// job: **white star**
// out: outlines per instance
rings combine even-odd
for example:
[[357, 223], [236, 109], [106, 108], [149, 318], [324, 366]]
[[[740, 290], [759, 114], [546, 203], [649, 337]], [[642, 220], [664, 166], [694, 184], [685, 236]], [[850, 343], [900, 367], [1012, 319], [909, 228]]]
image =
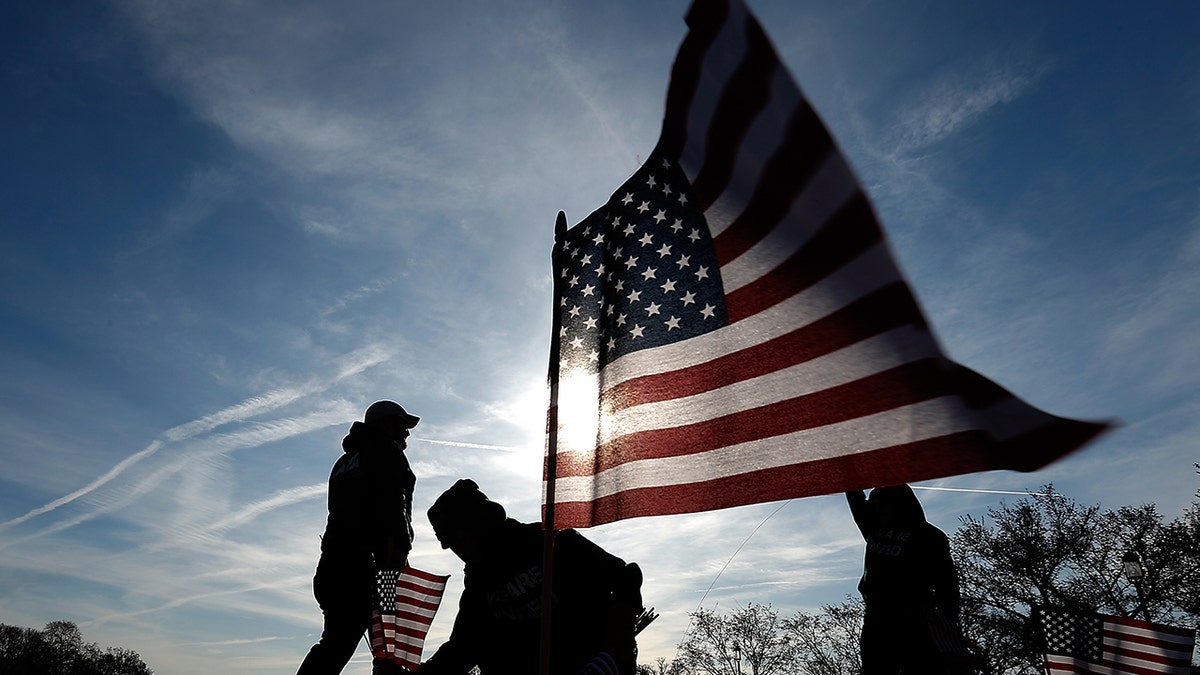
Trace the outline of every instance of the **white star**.
[[647, 185], [650, 187], [654, 187], [656, 184], [655, 176], [651, 175], [649, 177], [648, 175]]
[[613, 305], [609, 305], [605, 307], [605, 311], [607, 315], [611, 316], [614, 312], [615, 308]]
[[672, 316], [665, 323], [668, 331], [679, 328], [679, 324], [680, 320], [676, 317]]
[[711, 305], [707, 305], [701, 310], [701, 314], [706, 318], [713, 318], [714, 314], [715, 307]]
[[615, 216], [612, 221], [612, 225], [614, 228], [620, 225], [620, 216]]
[[615, 349], [616, 345], [616, 343], [615, 338], [610, 337], [607, 344], [607, 349], [611, 350]]
[[591, 255], [587, 254], [580, 260], [581, 266], [586, 266], [591, 264]]
[[628, 224], [623, 231], [625, 235], [630, 236], [634, 233], [635, 229], [632, 224]]
[[643, 213], [649, 209], [649, 205], [648, 201], [643, 201], [637, 209], [639, 213]]
[[606, 269], [604, 264], [600, 264], [596, 269], [596, 273], [598, 277], [603, 275], [604, 274]]
[[642, 273], [644, 280], [648, 280], [652, 278], [656, 278], [656, 269], [648, 267]]
[[625, 261], [626, 269], [631, 269], [637, 265], [638, 259], [637, 257], [632, 257], [632, 256]]
[[631, 303], [639, 302], [640, 298], [640, 291], [634, 290], [629, 293], [628, 300]]
[[661, 286], [665, 294], [675, 291], [675, 281], [669, 279]]
[[652, 242], [652, 235], [647, 233], [638, 241], [644, 246], [650, 245]]
[[678, 261], [677, 260], [677, 265], [682, 269], [688, 267], [690, 263], [690, 256], [686, 255], [682, 255]]
[[687, 200], [686, 195], [684, 192], [680, 192], [679, 195], [678, 200], [681, 205], [687, 204]]
[[604, 243], [605, 239], [603, 232], [597, 234], [596, 238], [593, 238], [593, 242], [598, 245]]
[[663, 185], [663, 191], [665, 195], [669, 196], [672, 192], [671, 188], [670, 188], [669, 184], [665, 183]]
[[590, 317], [584, 322], [587, 329], [592, 329], [596, 328], [597, 323], [597, 319], [594, 317]]
[[622, 198], [622, 202], [626, 205], [630, 204], [633, 200], [633, 196], [632, 193], [627, 193], [623, 199]]
[[670, 245], [663, 244], [657, 252], [660, 256], [660, 258], [670, 255], [671, 249]]
[[579, 275], [578, 277], [577, 275], [572, 277], [569, 281], [569, 285], [573, 287], [577, 285], [579, 282]]
[[661, 223], [662, 221], [666, 219], [665, 210], [660, 209], [657, 213], [653, 218], [657, 223]]
[[593, 295], [594, 291], [595, 290], [593, 286], [589, 284], [582, 289], [581, 290], [582, 295], [586, 297]]
[[619, 314], [616, 320], [616, 324], [619, 326], [623, 326], [626, 322], [628, 316], [624, 314]]
[[672, 166], [668, 159], [664, 158], [663, 157], [662, 163], [663, 167], [668, 169]]
[[615, 291], [619, 292], [624, 290], [624, 284], [623, 280], [618, 280], [618, 281], [615, 286]]
[[698, 240], [700, 236], [698, 229], [693, 229], [688, 238], [694, 242]]
[[590, 353], [589, 356], [589, 360], [594, 362], [598, 362], [599, 355], [597, 351], [593, 349]]
[[659, 312], [661, 305], [655, 303], [651, 303], [647, 308], [647, 312], [648, 316], [656, 315], [660, 313]]
[[631, 334], [633, 338], [639, 338], [643, 336], [644, 329], [639, 325], [635, 325], [633, 329], [631, 329]]
[[565, 326], [561, 326], [559, 334], [560, 338], [566, 337], [567, 333], [567, 329]]
[[577, 336], [572, 340], [570, 342], [571, 347], [576, 349], [581, 348], [582, 344], [581, 338]]
[[671, 228], [674, 232], [678, 233], [683, 227], [682, 219], [677, 218], [671, 226]]
[[682, 303], [686, 306], [695, 302], [694, 298], [695, 298], [694, 294], [689, 291], [685, 293], [682, 299]]
[[705, 266], [701, 266], [696, 273], [697, 278], [700, 279], [708, 278], [707, 270], [709, 269]]
[[569, 313], [572, 318], [578, 317], [580, 310], [580, 306], [573, 306]]

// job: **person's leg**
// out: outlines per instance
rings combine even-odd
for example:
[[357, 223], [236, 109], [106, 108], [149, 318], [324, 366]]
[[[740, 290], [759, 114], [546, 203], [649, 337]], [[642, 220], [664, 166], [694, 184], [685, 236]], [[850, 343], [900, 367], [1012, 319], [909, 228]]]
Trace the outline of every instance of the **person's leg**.
[[371, 612], [370, 584], [364, 585], [358, 575], [342, 570], [329, 569], [319, 566], [314, 579], [314, 594], [323, 612], [323, 630], [319, 641], [311, 648], [298, 670], [296, 675], [338, 675], [353, 656], [363, 635], [369, 627]]
[[319, 641], [312, 647], [298, 670], [296, 675], [334, 675], [339, 674], [353, 656], [369, 624], [369, 614], [365, 621], [362, 612], [342, 613], [334, 611], [324, 613], [324, 628]]

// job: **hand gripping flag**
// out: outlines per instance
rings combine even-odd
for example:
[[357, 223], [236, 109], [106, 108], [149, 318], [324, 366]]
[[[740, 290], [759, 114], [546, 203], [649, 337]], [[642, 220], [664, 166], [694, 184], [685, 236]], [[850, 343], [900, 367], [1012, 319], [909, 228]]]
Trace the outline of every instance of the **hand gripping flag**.
[[1046, 672], [1050, 675], [1081, 674], [1124, 675], [1186, 675], [1190, 673], [1196, 634], [1195, 629], [1185, 629], [1129, 618], [1042, 608], [1038, 612]]
[[912, 294], [896, 267], [867, 198], [825, 128], [780, 62], [763, 30], [740, 0], [696, 0], [686, 18], [690, 28], [672, 70], [660, 140], [648, 160], [602, 207], [568, 230], [562, 220], [554, 251], [556, 312], [551, 354], [545, 509], [555, 528], [591, 526], [628, 517], [700, 511], [997, 469], [1034, 470], [1084, 444], [1107, 426], [1063, 419], [1032, 408], [997, 385], [944, 357]]
[[416, 670], [420, 664], [424, 640], [438, 608], [445, 588], [448, 575], [436, 575], [406, 566], [403, 571], [383, 570], [376, 574], [377, 608], [373, 612], [369, 634], [372, 654], [375, 659], [394, 663], [410, 670]]

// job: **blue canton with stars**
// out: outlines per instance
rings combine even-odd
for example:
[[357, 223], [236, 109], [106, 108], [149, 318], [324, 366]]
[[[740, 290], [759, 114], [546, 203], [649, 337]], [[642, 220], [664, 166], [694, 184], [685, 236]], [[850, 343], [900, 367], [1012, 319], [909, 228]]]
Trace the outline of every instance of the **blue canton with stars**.
[[1097, 615], [1086, 615], [1043, 608], [1041, 612], [1045, 653], [1051, 654], [1062, 654], [1085, 660], [1100, 662], [1103, 644], [1103, 619]]
[[595, 371], [624, 354], [688, 339], [725, 326], [727, 319], [719, 269], [710, 233], [682, 171], [656, 151], [637, 173], [612, 195], [609, 202], [568, 231], [555, 254], [555, 267], [560, 278], [560, 370], [577, 369]]

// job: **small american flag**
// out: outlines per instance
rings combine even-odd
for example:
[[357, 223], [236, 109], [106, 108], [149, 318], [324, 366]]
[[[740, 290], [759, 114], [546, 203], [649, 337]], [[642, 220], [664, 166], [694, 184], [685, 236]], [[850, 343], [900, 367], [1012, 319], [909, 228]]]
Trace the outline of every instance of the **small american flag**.
[[393, 662], [410, 670], [416, 670], [420, 663], [424, 640], [438, 608], [448, 579], [448, 575], [436, 575], [406, 566], [403, 571], [385, 570], [377, 573], [376, 584], [378, 608], [374, 610], [369, 634], [373, 658]]
[[1123, 675], [1189, 675], [1195, 641], [1195, 630], [1162, 625], [1136, 619], [1042, 608], [1039, 614], [1044, 642], [1044, 664], [1049, 675], [1078, 674]]
[[584, 527], [636, 516], [691, 512], [997, 469], [1034, 470], [1093, 439], [1106, 426], [1063, 419], [1032, 408], [993, 383], [944, 357], [891, 255], [869, 203], [832, 139], [781, 63], [763, 30], [740, 0], [695, 0], [687, 18], [690, 28], [673, 67], [661, 138], [648, 160], [602, 207], [558, 237], [555, 248], [556, 332], [552, 337], [551, 396], [546, 492], [554, 491], [554, 528]]

